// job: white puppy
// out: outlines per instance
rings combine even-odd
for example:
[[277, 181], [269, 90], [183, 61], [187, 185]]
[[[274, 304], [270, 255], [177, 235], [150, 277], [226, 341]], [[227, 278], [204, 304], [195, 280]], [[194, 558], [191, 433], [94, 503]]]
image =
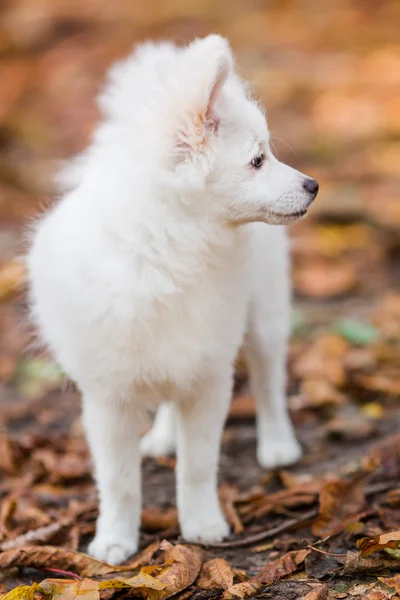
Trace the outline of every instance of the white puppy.
[[86, 151], [63, 174], [65, 196], [38, 223], [27, 259], [30, 277], [32, 314], [44, 339], [67, 374], [78, 384], [83, 396], [83, 419], [94, 462], [101, 507], [96, 536], [89, 549], [92, 556], [116, 564], [137, 550], [141, 503], [139, 438], [144, 414], [165, 400], [175, 404], [177, 439], [177, 501], [182, 534], [187, 540], [209, 542], [220, 540], [230, 532], [217, 500], [217, 467], [221, 433], [231, 397], [234, 359], [243, 340], [258, 408], [258, 459], [263, 466], [272, 467], [296, 461], [301, 454], [287, 412], [285, 397], [285, 361], [290, 309], [288, 249], [284, 228], [266, 226], [289, 223], [304, 215], [319, 189], [315, 181], [279, 162], [271, 153], [266, 118], [234, 71], [231, 49], [223, 38], [213, 35], [180, 49], [169, 43], [144, 45], [111, 70], [109, 82], [99, 101], [104, 117]]

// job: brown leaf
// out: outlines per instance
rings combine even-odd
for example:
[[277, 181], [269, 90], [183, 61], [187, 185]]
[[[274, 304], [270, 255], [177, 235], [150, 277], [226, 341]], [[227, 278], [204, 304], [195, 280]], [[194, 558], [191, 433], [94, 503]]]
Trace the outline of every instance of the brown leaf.
[[160, 542], [157, 540], [150, 544], [141, 552], [135, 556], [133, 560], [131, 560], [125, 564], [126, 568], [130, 570], [134, 570], [140, 566], [144, 565], [152, 560], [155, 553], [159, 550], [160, 546]]
[[291, 408], [297, 410], [307, 408], [320, 408], [329, 405], [341, 405], [345, 403], [346, 397], [337, 390], [337, 388], [324, 378], [310, 378], [302, 381], [300, 385], [300, 394], [298, 398], [291, 402]]
[[334, 386], [342, 387], [346, 380], [346, 375], [344, 365], [344, 360], [349, 350], [349, 343], [337, 334], [325, 334], [317, 337], [314, 342], [299, 355], [293, 366], [294, 374], [301, 379], [325, 379]]
[[179, 545], [174, 546], [164, 539], [159, 547], [165, 551], [165, 562], [171, 563], [168, 569], [158, 577], [158, 580], [166, 586], [164, 590], [157, 596], [157, 600], [163, 600], [185, 589], [194, 582], [198, 575], [202, 564], [202, 554], [198, 548], [191, 548], [187, 546]]
[[364, 480], [360, 479], [357, 481], [350, 481], [340, 480], [330, 481], [324, 484], [321, 491], [319, 499], [320, 503], [319, 515], [313, 524], [312, 528], [313, 534], [322, 537], [329, 536], [344, 530], [349, 521], [359, 513], [365, 505], [364, 484]]
[[329, 596], [329, 587], [325, 584], [316, 587], [306, 595], [303, 599], [304, 600], [328, 600]]
[[237, 511], [235, 505], [238, 496], [238, 492], [234, 487], [225, 483], [220, 486], [219, 491], [219, 495], [221, 503], [222, 509], [229, 523], [232, 527], [235, 534], [239, 534], [243, 532], [244, 528]]
[[4, 432], [0, 432], [0, 471], [3, 471], [7, 473], [13, 473], [16, 468], [16, 460], [13, 445], [8, 435]]
[[266, 564], [261, 573], [256, 577], [264, 584], [269, 584], [296, 571], [310, 553], [310, 550], [304, 550], [292, 551], [287, 553], [281, 557]]
[[396, 433], [385, 438], [372, 447], [368, 454], [362, 460], [362, 469], [367, 472], [375, 471], [375, 474], [382, 474], [389, 479], [393, 478], [394, 479], [400, 477], [400, 434]]
[[348, 551], [344, 562], [344, 566], [339, 571], [341, 575], [352, 575], [358, 573], [367, 573], [372, 574], [387, 569], [395, 571], [400, 570], [400, 561], [396, 560], [363, 558], [360, 554], [356, 552]]
[[18, 536], [13, 539], [5, 541], [0, 544], [0, 553], [14, 548], [26, 546], [32, 544], [46, 543], [54, 537], [58, 533], [68, 525], [68, 522], [56, 522], [27, 532]]
[[370, 538], [365, 537], [358, 540], [357, 543], [360, 553], [364, 557], [369, 557], [373, 553], [380, 550], [387, 548], [391, 549], [395, 549], [399, 547], [400, 543], [400, 530], [380, 535]]
[[17, 548], [5, 551], [0, 554], [0, 569], [5, 569], [13, 567], [31, 567], [39, 569], [50, 567], [73, 572], [84, 577], [90, 577], [100, 575], [104, 575], [113, 572], [126, 571], [127, 567], [115, 567], [94, 559], [82, 553], [51, 546], [28, 546], [21, 548]]
[[176, 509], [162, 510], [158, 507], [145, 507], [142, 512], [142, 528], [147, 531], [160, 531], [168, 529], [177, 528], [178, 524], [177, 512]]
[[3, 499], [0, 508], [0, 540], [4, 538], [7, 534], [8, 528], [8, 522], [12, 517], [15, 512], [17, 505], [16, 497], [14, 493]]
[[244, 598], [255, 595], [261, 588], [263, 584], [256, 578], [251, 579], [251, 580], [234, 584], [223, 593], [221, 600], [237, 600], [237, 598]]
[[396, 576], [388, 578], [382, 577], [378, 577], [378, 580], [382, 582], [385, 585], [391, 588], [395, 588], [396, 593], [400, 594], [400, 575], [396, 575]]
[[216, 558], [208, 561], [204, 564], [197, 580], [197, 585], [203, 589], [221, 589], [225, 590], [229, 588], [233, 585], [234, 575], [232, 568], [226, 560], [222, 558]]
[[343, 294], [353, 290], [357, 283], [357, 274], [354, 265], [350, 262], [340, 262], [318, 259], [305, 262], [295, 270], [294, 277], [294, 283], [296, 290], [307, 296], [319, 298], [329, 297]]

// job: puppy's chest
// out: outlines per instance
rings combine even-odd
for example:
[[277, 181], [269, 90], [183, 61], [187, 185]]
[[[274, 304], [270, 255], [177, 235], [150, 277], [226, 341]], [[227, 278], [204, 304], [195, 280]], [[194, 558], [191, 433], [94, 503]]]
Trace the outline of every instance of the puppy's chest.
[[162, 371], [169, 373], [179, 369], [192, 371], [206, 361], [234, 349], [241, 342], [246, 314], [249, 291], [248, 273], [245, 257], [235, 250], [229, 260], [222, 264], [199, 272], [188, 281], [175, 280], [176, 290], [172, 293], [166, 293], [166, 287], [161, 284], [159, 289], [154, 287], [152, 297], [134, 303], [136, 308], [132, 313], [131, 330], [136, 366], [146, 371]]

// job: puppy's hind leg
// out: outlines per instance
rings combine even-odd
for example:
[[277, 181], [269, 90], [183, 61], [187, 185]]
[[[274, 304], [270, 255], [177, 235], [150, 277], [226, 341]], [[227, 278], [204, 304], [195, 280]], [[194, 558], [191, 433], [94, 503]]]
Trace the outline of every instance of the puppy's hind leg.
[[142, 437], [140, 443], [140, 449], [142, 456], [158, 457], [171, 455], [175, 453], [176, 447], [176, 409], [172, 402], [165, 402], [158, 407], [152, 428]]
[[138, 422], [137, 408], [127, 400], [123, 403], [120, 399], [92, 393], [83, 395], [83, 421], [95, 468], [95, 476], [99, 494], [100, 508], [95, 537], [89, 546], [89, 554], [110, 564], [119, 564], [137, 551], [141, 509], [141, 492], [139, 438], [140, 426]]
[[296, 438], [288, 412], [286, 396], [286, 369], [287, 347], [290, 330], [290, 292], [288, 278], [280, 276], [270, 279], [268, 290], [260, 290], [251, 305], [247, 332], [245, 340], [244, 350], [249, 369], [251, 388], [256, 400], [257, 408], [257, 460], [262, 467], [271, 469], [292, 464], [300, 459], [302, 451]]

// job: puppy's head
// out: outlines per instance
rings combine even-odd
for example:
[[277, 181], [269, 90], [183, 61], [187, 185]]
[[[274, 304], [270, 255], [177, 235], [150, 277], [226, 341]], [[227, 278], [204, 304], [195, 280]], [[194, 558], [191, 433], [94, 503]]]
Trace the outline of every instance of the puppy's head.
[[210, 207], [228, 223], [237, 224], [255, 221], [262, 221], [272, 224], [284, 224], [289, 223], [306, 214], [308, 208], [317, 195], [319, 185], [316, 181], [280, 162], [276, 159], [270, 149], [268, 128], [265, 116], [260, 108], [250, 97], [244, 84], [234, 72], [233, 57], [227, 41], [219, 36], [213, 35], [197, 40], [179, 52], [179, 68], [176, 83], [180, 91], [175, 109], [173, 167], [178, 175], [202, 189], [203, 195]]

